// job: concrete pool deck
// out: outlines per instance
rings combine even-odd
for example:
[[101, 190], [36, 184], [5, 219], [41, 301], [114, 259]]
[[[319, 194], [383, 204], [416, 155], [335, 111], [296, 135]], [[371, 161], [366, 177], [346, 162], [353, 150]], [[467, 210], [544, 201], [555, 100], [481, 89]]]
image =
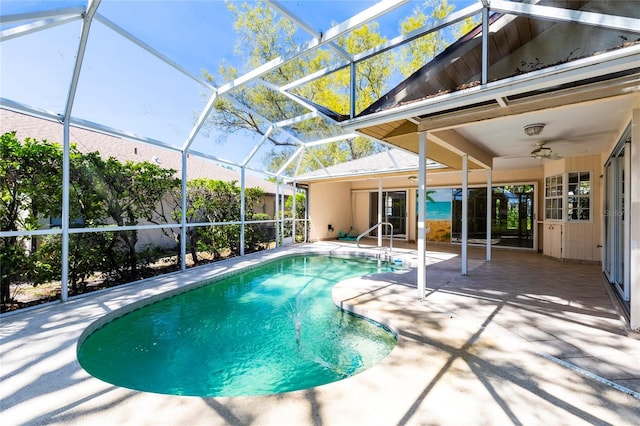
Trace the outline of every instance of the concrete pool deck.
[[[428, 247], [427, 297], [420, 301], [416, 297], [416, 269], [347, 280], [334, 287], [333, 300], [388, 322], [399, 331], [398, 344], [388, 357], [371, 369], [343, 381], [301, 391], [261, 397], [207, 398], [160, 395], [119, 388], [89, 376], [76, 360], [76, 344], [83, 331], [95, 320], [137, 301], [291, 253], [351, 254], [359, 250], [352, 244], [324, 242], [262, 252], [92, 294], [62, 303], [51, 304], [0, 317], [0, 422], [4, 425], [60, 424], [207, 425], [239, 424], [270, 425], [495, 425], [500, 424], [547, 425], [599, 424], [627, 425], [640, 424], [640, 340], [628, 337], [624, 324], [602, 280], [600, 266], [564, 263], [522, 251], [493, 250], [493, 262], [484, 262], [484, 251], [470, 249], [469, 276], [460, 276], [460, 260], [455, 247]], [[397, 248], [394, 257], [415, 265], [416, 251]]]

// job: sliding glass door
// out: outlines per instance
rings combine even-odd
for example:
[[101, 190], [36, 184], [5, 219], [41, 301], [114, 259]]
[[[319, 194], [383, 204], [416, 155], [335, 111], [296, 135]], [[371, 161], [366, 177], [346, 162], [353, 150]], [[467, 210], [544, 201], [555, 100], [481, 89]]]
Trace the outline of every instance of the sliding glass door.
[[[407, 202], [406, 191], [386, 191], [382, 193], [383, 206], [382, 211], [382, 222], [387, 222], [393, 224], [393, 232], [394, 238], [402, 238], [406, 239], [407, 227]], [[370, 192], [370, 227], [378, 223], [378, 192]], [[392, 230], [387, 226], [382, 226], [383, 236], [388, 236]], [[371, 233], [372, 236], [377, 235], [377, 229]]]
[[[469, 188], [468, 193], [468, 240], [470, 244], [486, 244], [487, 234], [487, 207], [491, 212], [491, 244], [497, 246], [516, 247], [534, 249], [534, 225], [535, 221], [534, 212], [534, 185], [505, 185], [492, 187], [491, 205], [487, 206], [486, 188]], [[452, 242], [461, 242], [462, 218], [462, 191], [459, 187], [453, 190], [452, 217]]]
[[625, 170], [627, 165], [625, 145], [623, 142], [605, 165], [606, 186], [604, 219], [605, 231], [604, 264], [604, 271], [609, 281], [616, 289], [622, 299], [627, 303], [630, 299], [630, 289], [625, 276], [625, 178]]

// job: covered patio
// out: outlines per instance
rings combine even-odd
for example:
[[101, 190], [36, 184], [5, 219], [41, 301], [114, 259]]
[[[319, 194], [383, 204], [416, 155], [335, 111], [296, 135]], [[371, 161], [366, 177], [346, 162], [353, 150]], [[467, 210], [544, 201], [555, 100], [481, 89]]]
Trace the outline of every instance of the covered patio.
[[3, 317], [1, 326], [3, 359], [0, 370], [4, 424], [332, 424], [636, 424], [640, 414], [640, 340], [630, 338], [598, 265], [564, 263], [530, 252], [503, 250], [494, 252], [494, 262], [485, 262], [483, 249], [469, 248], [469, 276], [460, 276], [460, 257], [454, 245], [428, 245], [427, 290], [424, 300], [416, 300], [416, 250], [396, 248], [393, 257], [411, 266], [405, 271], [344, 281], [333, 288], [334, 301], [344, 308], [379, 320], [398, 330], [398, 344], [388, 357], [369, 370], [339, 382], [295, 392], [262, 397], [214, 398], [181, 397], [140, 392], [111, 385], [89, 376], [76, 361], [76, 342], [89, 323], [136, 301], [269, 260], [297, 253], [322, 253], [334, 255], [375, 254], [374, 248], [357, 249], [354, 244], [328, 241], [262, 252], [77, 298], [64, 303], [55, 303]]

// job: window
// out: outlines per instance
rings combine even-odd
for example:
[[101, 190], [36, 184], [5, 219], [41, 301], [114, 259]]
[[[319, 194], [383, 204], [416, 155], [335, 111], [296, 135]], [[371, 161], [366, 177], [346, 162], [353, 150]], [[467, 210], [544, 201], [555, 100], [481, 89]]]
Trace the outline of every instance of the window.
[[589, 221], [590, 217], [591, 179], [590, 172], [573, 172], [568, 174], [567, 207], [567, 221]]
[[556, 175], [545, 178], [545, 220], [563, 220], [563, 175]]
[[[393, 227], [393, 235], [398, 238], [402, 237], [406, 238], [407, 214], [406, 206], [407, 204], [407, 195], [406, 191], [396, 191], [386, 192], [382, 192], [382, 202], [383, 206], [382, 213], [382, 221], [391, 223]], [[375, 225], [378, 221], [378, 192], [370, 192], [370, 213], [369, 211], [370, 226]], [[389, 234], [390, 228], [382, 225], [381, 229], [384, 236]], [[377, 235], [377, 230], [373, 230], [371, 235]]]
[[[545, 220], [556, 220], [561, 221], [565, 217], [567, 221], [591, 221], [591, 172], [569, 172], [569, 173], [552, 176], [545, 178]], [[566, 205], [566, 216], [563, 217], [565, 207]]]

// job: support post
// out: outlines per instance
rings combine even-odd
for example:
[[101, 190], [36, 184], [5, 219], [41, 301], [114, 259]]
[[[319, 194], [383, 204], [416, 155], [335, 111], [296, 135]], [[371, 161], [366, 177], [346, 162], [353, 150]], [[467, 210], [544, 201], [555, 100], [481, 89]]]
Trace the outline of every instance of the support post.
[[64, 119], [63, 130], [63, 154], [62, 177], [62, 243], [61, 254], [62, 258], [61, 283], [61, 299], [63, 303], [68, 300], [69, 252], [69, 219], [70, 209], [69, 205], [70, 201], [70, 148], [69, 125], [69, 119]]
[[280, 204], [280, 186], [279, 177], [276, 177], [275, 184], [276, 184], [275, 207], [275, 229], [276, 247], [280, 247], [279, 237], [280, 233], [279, 202]]
[[425, 227], [426, 213], [426, 157], [427, 153], [426, 148], [426, 140], [427, 136], [426, 132], [419, 132], [419, 148], [418, 197], [417, 201], [418, 205], [418, 230], [417, 241], [418, 249], [417, 272], [417, 279], [418, 299], [421, 300], [424, 298], [426, 287], [426, 231]]
[[246, 211], [245, 182], [245, 168], [243, 165], [241, 168], [241, 206], [240, 219], [241, 223], [240, 234], [240, 256], [245, 256], [245, 228], [246, 224], [245, 217]]
[[304, 243], [309, 242], [309, 238], [308, 234], [310, 218], [309, 215], [309, 200], [310, 198], [309, 193], [310, 191], [308, 186], [306, 186], [305, 189], [305, 205], [304, 228]]
[[285, 226], [286, 222], [285, 213], [285, 194], [286, 186], [283, 178], [281, 178], [280, 183], [281, 187], [280, 198], [281, 223], [280, 221], [281, 231], [281, 245], [284, 246], [285, 244]]
[[468, 155], [465, 153], [462, 157], [462, 260], [461, 274], [464, 276], [468, 275], [468, 252], [467, 254], [468, 244]]
[[356, 66], [355, 62], [351, 62], [350, 67], [350, 118], [354, 118], [356, 114]]
[[292, 183], [293, 196], [292, 203], [292, 243], [294, 243], [295, 245], [296, 239], [296, 229], [297, 209], [296, 201], [297, 196], [296, 189], [296, 183], [295, 179]]
[[492, 239], [492, 170], [490, 167], [487, 171], [487, 185], [486, 208], [486, 248], [486, 261], [489, 262], [491, 261]]
[[181, 169], [181, 217], [180, 240], [181, 266], [181, 271], [185, 271], [186, 267], [187, 222], [187, 155], [187, 150], [183, 149], [181, 153], [182, 154]]
[[70, 189], [70, 147], [69, 128], [75, 96], [88, 40], [89, 33], [94, 16], [102, 0], [95, 0], [88, 3], [86, 12], [83, 16], [83, 21], [77, 53], [69, 90], [67, 94], [65, 109], [63, 117], [63, 134], [62, 207], [61, 269], [61, 301], [64, 302], [68, 300], [69, 250], [69, 219], [70, 209], [69, 205]]
[[483, 86], [487, 84], [488, 80], [488, 73], [489, 51], [489, 9], [488, 4], [483, 7], [482, 12], [482, 60], [481, 79], [481, 83]]
[[[383, 189], [382, 180], [380, 177], [378, 180], [378, 203], [377, 222], [379, 225], [382, 221], [384, 201], [383, 196]], [[378, 226], [377, 231], [377, 241], [378, 247], [382, 247], [382, 226]]]

